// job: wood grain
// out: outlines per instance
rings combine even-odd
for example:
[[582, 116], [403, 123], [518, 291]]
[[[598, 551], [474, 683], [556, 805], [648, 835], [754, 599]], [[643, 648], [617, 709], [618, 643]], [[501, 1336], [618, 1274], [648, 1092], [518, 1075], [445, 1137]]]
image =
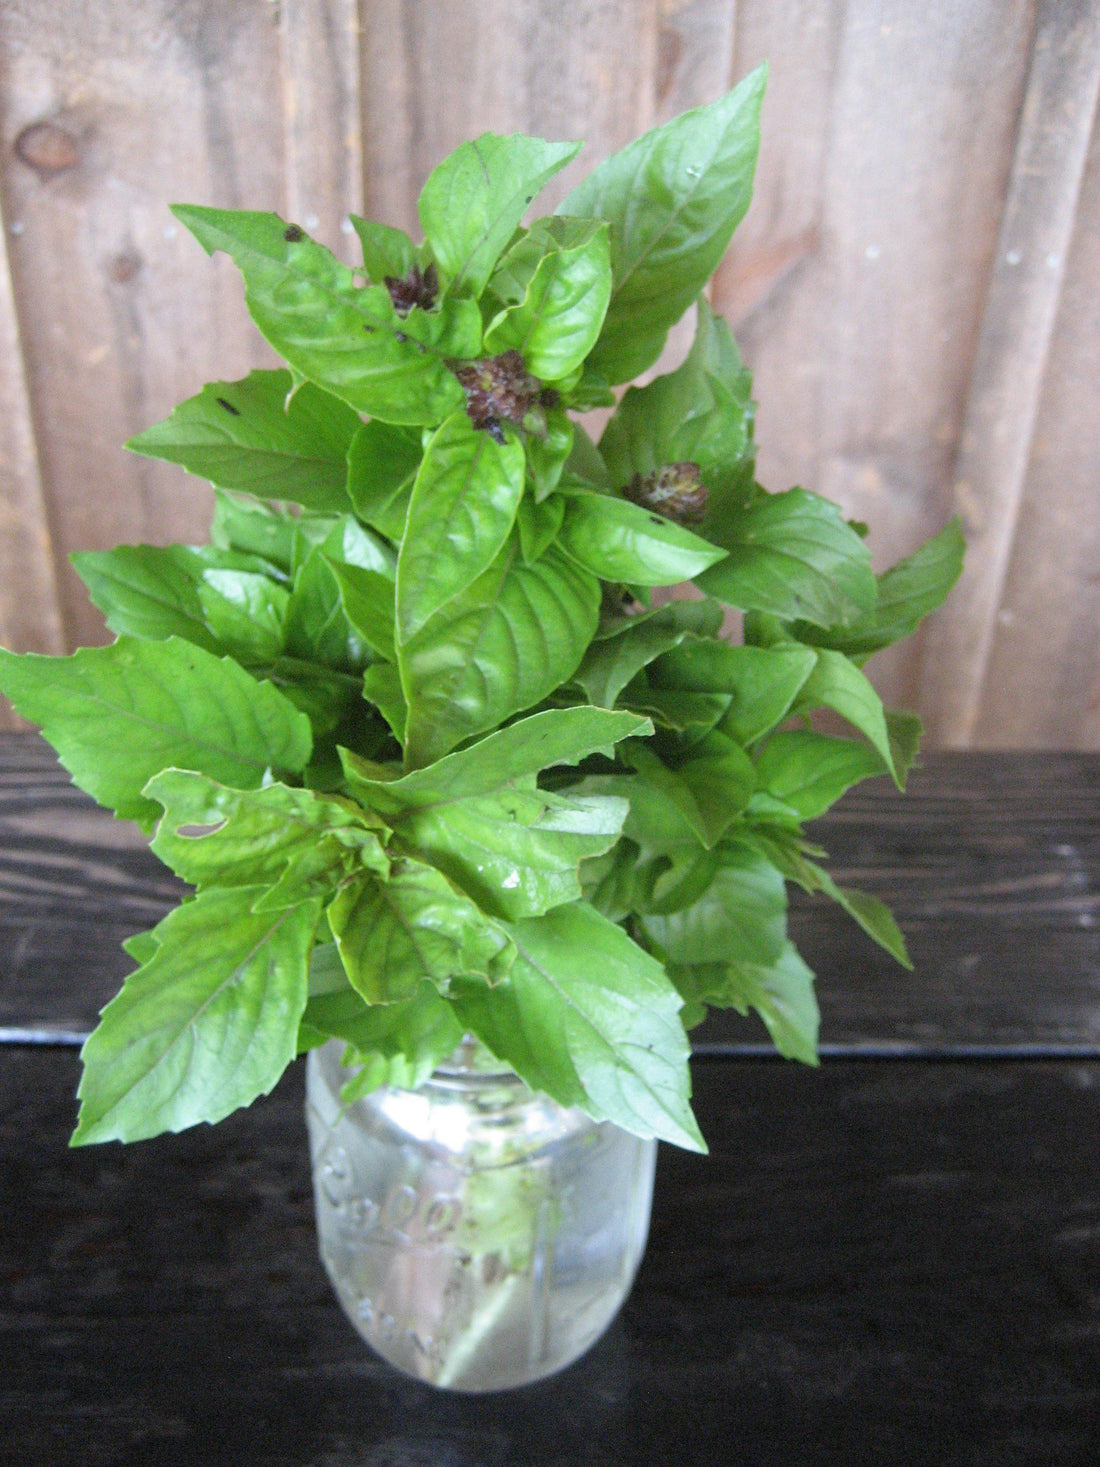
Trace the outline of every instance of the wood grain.
[[[58, 653], [65, 650], [57, 593], [52, 529], [47, 516], [26, 380], [17, 313], [6, 248], [7, 228], [0, 200], [0, 487], [0, 646], [44, 653]], [[21, 725], [7, 700], [0, 696], [0, 730]]]
[[[26, 369], [35, 420], [43, 426], [38, 446], [49, 519], [56, 527], [62, 617], [70, 639], [103, 640], [102, 625], [66, 561], [70, 551], [122, 542], [188, 540], [204, 532], [210, 513], [209, 491], [165, 466], [124, 453], [122, 443], [212, 377], [237, 377], [268, 355], [247, 319], [236, 274], [225, 257], [212, 262], [171, 218], [166, 205], [176, 200], [269, 207], [282, 201], [284, 166], [280, 110], [272, 127], [271, 100], [280, 94], [274, 7], [240, 0], [210, 8], [199, 0], [102, 6], [63, 0], [6, 7], [0, 10], [0, 130], [12, 273], [20, 306]], [[69, 141], [63, 168], [27, 161], [27, 129], [46, 127]]]
[[965, 423], [956, 465], [953, 499], [969, 539], [969, 564], [953, 599], [951, 616], [939, 619], [927, 645], [927, 708], [932, 736], [946, 747], [970, 744], [978, 721], [1017, 528], [1025, 498], [1033, 436], [1072, 239], [1100, 84], [1100, 11], [1087, 0], [1041, 5], [1001, 232], [969, 392]]
[[28, 1467], [263, 1466], [657, 1467], [698, 1462], [736, 1467], [843, 1467], [882, 1460], [904, 1467], [1094, 1467], [1100, 1448], [1100, 1206], [1094, 1157], [1100, 1125], [1100, 1068], [1075, 1065], [833, 1066], [819, 1073], [718, 1063], [696, 1065], [694, 1102], [712, 1154], [703, 1158], [661, 1147], [649, 1246], [632, 1295], [606, 1337], [572, 1369], [535, 1387], [477, 1398], [445, 1394], [403, 1379], [368, 1352], [339, 1311], [317, 1259], [298, 1067], [273, 1096], [222, 1123], [132, 1146], [67, 1150], [78, 1064], [71, 1053], [0, 1051], [0, 1312], [1, 1400], [10, 1455]]
[[[761, 482], [776, 490], [800, 483], [838, 501], [849, 514], [872, 525], [871, 549], [880, 568], [905, 554], [947, 519], [950, 475], [1011, 154], [1015, 117], [1026, 77], [1032, 6], [1028, 3], [828, 4], [789, 0], [738, 11], [737, 71], [771, 57], [762, 151], [754, 203], [717, 283], [716, 301], [732, 314], [756, 382]], [[874, 659], [869, 673], [889, 702], [920, 706], [916, 642]]]
[[282, 0], [279, 13], [286, 142], [286, 214], [348, 263], [362, 262], [347, 215], [363, 212], [362, 100], [361, 96], [359, 3], [353, 0]]
[[988, 748], [1014, 746], [1096, 748], [1100, 742], [1100, 662], [1097, 628], [1100, 624], [1100, 517], [1097, 513], [1097, 465], [1100, 461], [1100, 413], [1096, 396], [1100, 375], [1100, 124], [1094, 121], [1092, 140], [1030, 444], [1025, 482], [981, 688], [981, 700], [969, 741]]
[[363, 9], [364, 119], [367, 200], [372, 216], [419, 235], [415, 201], [428, 172], [458, 143], [487, 129], [503, 133], [523, 131], [556, 139], [584, 138], [583, 160], [575, 160], [540, 196], [538, 209], [549, 210], [585, 172], [654, 121], [658, 18], [657, 4], [610, 0], [565, 5], [549, 0], [491, 0], [476, 6], [457, 6], [445, 0], [379, 0]]

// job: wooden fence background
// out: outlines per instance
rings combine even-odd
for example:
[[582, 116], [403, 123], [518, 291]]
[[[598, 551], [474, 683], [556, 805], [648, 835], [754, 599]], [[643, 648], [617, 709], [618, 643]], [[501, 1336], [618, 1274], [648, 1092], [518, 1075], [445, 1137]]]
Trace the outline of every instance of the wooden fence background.
[[[756, 374], [761, 480], [775, 490], [802, 482], [871, 522], [878, 563], [883, 566], [959, 512], [971, 542], [965, 579], [924, 635], [869, 667], [888, 700], [917, 708], [940, 746], [1100, 748], [1100, 130], [1100, 2], [1089, 0], [591, 0], [2, 0], [0, 13], [0, 644], [53, 652], [105, 636], [66, 560], [75, 549], [203, 537], [211, 503], [195, 479], [122, 452], [120, 443], [213, 377], [232, 378], [271, 359], [246, 319], [234, 267], [206, 257], [167, 212], [171, 200], [280, 210], [351, 259], [348, 210], [415, 229], [415, 195], [432, 164], [460, 139], [486, 129], [586, 139], [583, 169], [655, 122], [714, 97], [766, 57], [772, 66], [756, 198], [713, 292]], [[577, 177], [576, 163], [547, 194], [551, 204]]]

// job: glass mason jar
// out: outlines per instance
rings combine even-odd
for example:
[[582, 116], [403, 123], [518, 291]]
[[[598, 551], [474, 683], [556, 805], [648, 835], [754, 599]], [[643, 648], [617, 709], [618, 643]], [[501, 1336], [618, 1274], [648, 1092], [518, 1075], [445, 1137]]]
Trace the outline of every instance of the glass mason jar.
[[415, 1092], [384, 1088], [345, 1106], [338, 1092], [351, 1075], [340, 1066], [344, 1045], [333, 1040], [307, 1056], [307, 1105], [320, 1255], [346, 1314], [366, 1343], [400, 1370], [435, 1385], [462, 1391], [490, 1391], [527, 1384], [569, 1365], [605, 1331], [629, 1291], [644, 1249], [649, 1223], [656, 1145], [534, 1093], [470, 1039]]

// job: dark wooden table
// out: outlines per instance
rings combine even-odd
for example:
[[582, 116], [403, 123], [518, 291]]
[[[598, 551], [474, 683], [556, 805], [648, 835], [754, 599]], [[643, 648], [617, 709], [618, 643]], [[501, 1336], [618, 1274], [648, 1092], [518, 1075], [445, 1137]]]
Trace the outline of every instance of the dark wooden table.
[[769, 1060], [751, 1023], [727, 1017], [698, 1034], [696, 1109], [713, 1151], [707, 1160], [662, 1147], [650, 1245], [634, 1292], [608, 1336], [582, 1361], [549, 1383], [489, 1398], [448, 1397], [399, 1377], [362, 1347], [336, 1306], [316, 1257], [298, 1072], [269, 1099], [220, 1125], [136, 1145], [69, 1151], [80, 1038], [127, 969], [118, 940], [156, 920], [174, 897], [174, 883], [130, 835], [75, 792], [35, 736], [0, 740], [0, 1457], [23, 1467], [221, 1467], [645, 1467], [649, 1464], [966, 1464], [970, 1467], [1100, 1464], [1100, 756], [929, 756], [904, 801], [879, 784], [854, 793], [817, 829], [839, 876], [892, 902], [918, 966], [905, 975], [828, 906], [796, 903], [791, 927], [820, 978], [825, 1062], [817, 1072]]

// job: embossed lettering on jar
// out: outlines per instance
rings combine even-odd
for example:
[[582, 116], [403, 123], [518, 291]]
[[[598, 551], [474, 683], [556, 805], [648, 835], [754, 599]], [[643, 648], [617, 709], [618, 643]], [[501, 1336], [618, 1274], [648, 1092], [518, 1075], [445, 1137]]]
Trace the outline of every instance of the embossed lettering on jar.
[[607, 1328], [629, 1291], [644, 1249], [651, 1205], [656, 1145], [536, 1094], [479, 1048], [466, 1044], [417, 1091], [382, 1089], [346, 1106], [338, 1093], [350, 1074], [339, 1066], [343, 1045], [334, 1041], [311, 1053], [307, 1063], [307, 1109], [321, 1256], [346, 1314], [367, 1343], [399, 1369], [436, 1385], [469, 1392], [520, 1386], [562, 1369], [584, 1352]]

